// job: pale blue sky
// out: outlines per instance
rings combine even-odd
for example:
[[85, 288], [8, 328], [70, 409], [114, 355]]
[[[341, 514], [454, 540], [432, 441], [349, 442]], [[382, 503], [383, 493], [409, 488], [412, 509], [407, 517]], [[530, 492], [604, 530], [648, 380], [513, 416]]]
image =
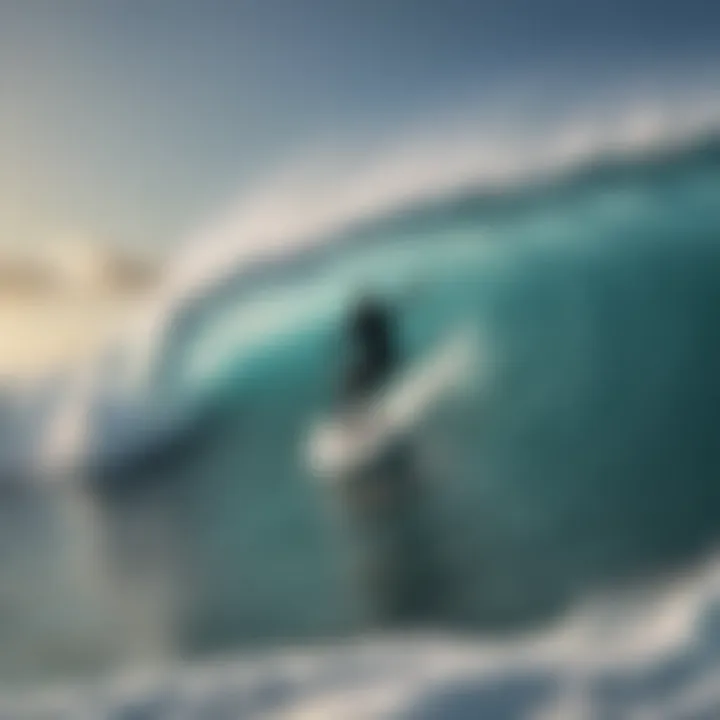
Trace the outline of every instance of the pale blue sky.
[[478, 101], [535, 77], [553, 77], [567, 93], [589, 94], [592, 88], [619, 83], [636, 73], [663, 84], [715, 67], [720, 57], [720, 4], [711, 0], [601, 0], [231, 0], [0, 0], [0, 242], [64, 239], [79, 233], [123, 243], [166, 246], [204, 218], [222, 199], [296, 150], [332, 137], [373, 135], [471, 98]]

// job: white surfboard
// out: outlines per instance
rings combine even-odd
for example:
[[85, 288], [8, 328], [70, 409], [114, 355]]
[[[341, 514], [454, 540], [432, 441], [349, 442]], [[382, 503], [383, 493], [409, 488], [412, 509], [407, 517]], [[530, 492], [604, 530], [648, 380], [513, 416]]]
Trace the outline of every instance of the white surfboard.
[[469, 386], [477, 374], [479, 349], [475, 332], [465, 330], [454, 334], [414, 365], [396, 381], [363, 406], [317, 423], [311, 431], [307, 448], [307, 457], [313, 471], [323, 478], [340, 479], [362, 464], [370, 463], [395, 442], [413, 433], [438, 405]]

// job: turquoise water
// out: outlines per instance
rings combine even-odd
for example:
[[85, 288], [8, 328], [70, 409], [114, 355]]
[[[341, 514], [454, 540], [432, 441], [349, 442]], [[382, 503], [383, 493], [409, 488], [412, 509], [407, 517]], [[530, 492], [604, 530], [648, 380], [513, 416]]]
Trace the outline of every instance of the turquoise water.
[[[602, 162], [562, 178], [495, 193], [471, 193], [415, 207], [345, 231], [340, 237], [257, 277], [229, 276], [213, 291], [189, 300], [170, 326], [150, 384], [159, 409], [181, 396], [194, 398], [193, 411], [155, 446], [132, 452], [118, 447], [111, 463], [98, 461], [82, 471], [74, 491], [56, 490], [66, 500], [14, 500], [3, 507], [9, 516], [24, 502], [37, 525], [35, 562], [57, 567], [58, 549], [73, 557], [68, 529], [87, 521], [101, 574], [82, 575], [88, 587], [81, 605], [103, 618], [109, 593], [119, 598], [111, 613], [138, 628], [136, 613], [154, 614], [157, 637], [140, 644], [140, 654], [190, 655], [351, 635], [367, 630], [353, 585], [351, 554], [357, 541], [304, 461], [303, 446], [312, 423], [332, 406], [342, 357], [342, 320], [348, 304], [361, 290], [382, 293], [397, 310], [405, 358], [409, 364], [458, 326], [474, 326], [483, 340], [483, 360], [477, 385], [423, 427], [422, 446], [427, 451], [433, 554], [441, 562], [443, 604], [432, 624], [481, 635], [541, 626], [619, 584], [645, 582], [704, 558], [717, 541], [720, 509], [720, 379], [720, 145], [713, 139], [664, 155]], [[65, 595], [44, 596], [36, 615], [62, 618], [77, 596], [68, 588]], [[53, 651], [65, 669], [72, 655], [81, 668], [94, 653], [76, 651], [88, 638], [63, 639]], [[4, 531], [22, 536], [22, 526]], [[51, 508], [69, 506], [68, 516]]]
[[[447, 602], [439, 623], [480, 630], [525, 626], [553, 618], [578, 600], [616, 582], [677, 567], [710, 548], [717, 533], [720, 394], [716, 371], [720, 357], [720, 154], [714, 141], [674, 155], [600, 166], [565, 179], [500, 196], [469, 196], [361, 227], [348, 240], [317, 252], [312, 260], [251, 291], [225, 292], [219, 305], [204, 312], [176, 347], [178, 383], [196, 383], [209, 398], [211, 431], [201, 422], [190, 434], [198, 443], [167, 450], [160, 469], [149, 464], [133, 502], [144, 503], [145, 488], [161, 484], [171, 496], [187, 493], [178, 503], [190, 555], [192, 608], [187, 643], [204, 647], [332, 635], [358, 629], [347, 577], [347, 538], [328, 515], [327, 497], [303, 464], [302, 445], [311, 421], [331, 405], [341, 357], [342, 312], [359, 289], [375, 288], [397, 306], [409, 362], [458, 325], [476, 325], [485, 343], [482, 389], [462, 399], [428, 432], [438, 446], [433, 496], [435, 536], [446, 570]], [[259, 307], [297, 315], [291, 325], [245, 349], [243, 328]]]

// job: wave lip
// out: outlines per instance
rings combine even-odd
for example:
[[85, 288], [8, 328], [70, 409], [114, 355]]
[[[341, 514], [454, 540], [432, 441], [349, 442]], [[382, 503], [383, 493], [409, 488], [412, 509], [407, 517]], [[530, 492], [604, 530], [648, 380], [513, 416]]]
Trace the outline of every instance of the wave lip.
[[720, 129], [720, 101], [709, 95], [676, 103], [636, 101], [610, 110], [593, 108], [532, 126], [511, 121], [487, 123], [471, 115], [435, 122], [430, 130], [417, 129], [377, 147], [346, 145], [314, 150], [310, 157], [291, 166], [242, 198], [204, 231], [190, 239], [171, 273], [167, 295], [198, 289], [227, 273], [234, 273], [257, 262], [272, 261], [330, 240], [355, 223], [379, 218], [411, 206], [466, 193], [471, 189], [507, 189], [550, 175], [572, 171], [606, 158], [638, 160], [664, 150], [685, 147]]

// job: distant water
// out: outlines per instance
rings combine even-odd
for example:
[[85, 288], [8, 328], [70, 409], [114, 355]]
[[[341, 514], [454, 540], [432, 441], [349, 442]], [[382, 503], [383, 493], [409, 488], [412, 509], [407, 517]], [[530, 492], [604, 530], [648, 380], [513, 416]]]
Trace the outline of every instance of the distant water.
[[678, 571], [705, 563], [711, 575], [720, 522], [720, 141], [709, 135], [677, 149], [597, 161], [561, 177], [495, 192], [466, 192], [339, 230], [337, 239], [254, 275], [229, 273], [210, 290], [188, 295], [157, 345], [141, 390], [125, 395], [111, 353], [76, 403], [46, 398], [49, 409], [31, 416], [78, 423], [70, 479], [11, 482], [2, 504], [0, 640], [3, 673], [14, 679], [102, 669], [122, 660], [188, 657], [352, 636], [362, 629], [347, 561], [354, 540], [330, 512], [327, 494], [303, 462], [302, 448], [310, 423], [331, 405], [340, 361], [343, 312], [358, 290], [376, 290], [397, 307], [408, 363], [458, 325], [477, 326], [484, 344], [483, 380], [424, 430], [432, 478], [432, 535], [443, 564], [445, 599], [434, 628], [486, 637], [555, 626], [617, 587], [650, 588]]

